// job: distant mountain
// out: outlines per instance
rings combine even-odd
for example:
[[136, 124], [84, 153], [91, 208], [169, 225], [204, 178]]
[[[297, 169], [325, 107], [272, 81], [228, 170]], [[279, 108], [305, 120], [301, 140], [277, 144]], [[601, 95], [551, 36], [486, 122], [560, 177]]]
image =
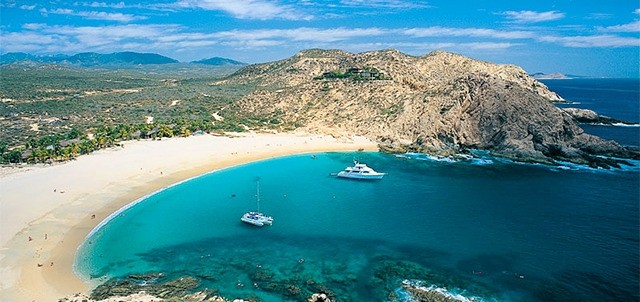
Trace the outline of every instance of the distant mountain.
[[80, 53], [67, 58], [65, 61], [73, 64], [77, 64], [86, 66], [105, 65], [109, 65], [132, 64], [136, 65], [178, 63], [177, 60], [164, 56], [158, 54], [150, 53], [120, 52], [108, 54], [102, 54], [90, 52], [85, 53]]
[[534, 74], [529, 75], [535, 79], [572, 79], [569, 76], [561, 73], [554, 73], [550, 74], [544, 73], [534, 73]]
[[[153, 53], [119, 52], [107, 54], [103, 54], [92, 52], [79, 53], [74, 55], [52, 55], [44, 56], [36, 55], [20, 52], [13, 52], [0, 55], [0, 64], [25, 63], [34, 64], [61, 64], [78, 65], [88, 67], [104, 66], [111, 67], [125, 67], [131, 65], [151, 65], [179, 63], [179, 61], [168, 57]], [[241, 67], [249, 64], [230, 59], [218, 57], [209, 58], [184, 64], [201, 64], [213, 66], [230, 67]]]
[[23, 62], [29, 61], [27, 62], [44, 63], [56, 63], [62, 61], [70, 56], [64, 55], [40, 56], [30, 54], [21, 52], [13, 52], [0, 55], [0, 64], [9, 64], [17, 62]]
[[218, 57], [211, 57], [213, 58], [199, 60], [197, 61], [193, 61], [190, 63], [202, 64], [220, 66], [228, 66], [226, 65], [241, 66], [247, 65], [249, 64], [230, 59]]
[[8, 64], [20, 62], [50, 63], [63, 64], [72, 64], [84, 66], [115, 65], [137, 65], [160, 64], [178, 63], [177, 60], [157, 54], [151, 53], [119, 52], [108, 54], [103, 54], [90, 52], [76, 54], [72, 56], [65, 55], [41, 56], [24, 53], [8, 53], [0, 56], [0, 64]]
[[588, 78], [595, 78], [591, 76], [577, 75], [572, 74], [554, 73], [549, 74], [547, 73], [533, 73], [535, 74], [530, 74], [530, 76], [538, 80], [562, 79], [574, 79], [583, 78], [581, 79]]

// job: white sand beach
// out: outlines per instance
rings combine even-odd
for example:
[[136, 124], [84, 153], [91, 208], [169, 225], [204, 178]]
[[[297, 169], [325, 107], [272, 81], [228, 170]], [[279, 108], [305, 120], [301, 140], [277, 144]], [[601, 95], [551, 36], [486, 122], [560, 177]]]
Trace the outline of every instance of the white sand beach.
[[338, 137], [301, 133], [278, 134], [237, 134], [233, 137], [205, 135], [149, 141], [137, 141], [125, 142], [123, 147], [100, 151], [60, 164], [0, 168], [0, 288], [0, 301], [58, 301], [59, 298], [77, 293], [87, 293], [92, 286], [74, 275], [72, 266], [76, 249], [91, 230], [109, 215], [131, 202], [174, 183], [218, 169], [262, 159], [285, 155], [312, 152], [333, 151], [378, 150], [375, 143], [363, 137]]

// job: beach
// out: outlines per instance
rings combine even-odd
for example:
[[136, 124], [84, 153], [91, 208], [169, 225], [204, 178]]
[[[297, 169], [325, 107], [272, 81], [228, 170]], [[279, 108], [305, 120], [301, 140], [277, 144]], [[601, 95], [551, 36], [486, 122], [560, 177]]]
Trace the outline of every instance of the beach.
[[92, 229], [114, 212], [132, 202], [172, 184], [212, 171], [258, 160], [291, 154], [333, 151], [377, 150], [377, 144], [365, 138], [353, 136], [336, 137], [299, 132], [289, 133], [248, 133], [225, 136], [201, 135], [184, 138], [124, 142], [123, 146], [96, 152], [68, 162], [49, 165], [28, 165], [17, 167], [5, 167], [0, 169], [0, 277], [0, 301], [56, 301], [62, 297], [78, 293], [87, 293], [92, 285], [78, 278], [73, 271], [73, 263], [76, 250]]

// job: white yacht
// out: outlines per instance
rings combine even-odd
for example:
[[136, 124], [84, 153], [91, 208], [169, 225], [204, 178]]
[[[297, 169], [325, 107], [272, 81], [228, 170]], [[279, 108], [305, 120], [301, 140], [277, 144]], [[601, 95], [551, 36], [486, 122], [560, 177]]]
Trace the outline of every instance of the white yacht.
[[365, 164], [354, 161], [354, 166], [350, 167], [346, 167], [345, 170], [341, 171], [336, 175], [339, 177], [356, 179], [371, 180], [378, 180], [383, 178], [383, 176], [387, 173], [377, 172]]
[[260, 201], [259, 190], [259, 180], [257, 183], [257, 211], [253, 211], [245, 213], [241, 218], [241, 221], [250, 224], [257, 226], [272, 225], [273, 221], [273, 218], [264, 214], [260, 212], [259, 205]]

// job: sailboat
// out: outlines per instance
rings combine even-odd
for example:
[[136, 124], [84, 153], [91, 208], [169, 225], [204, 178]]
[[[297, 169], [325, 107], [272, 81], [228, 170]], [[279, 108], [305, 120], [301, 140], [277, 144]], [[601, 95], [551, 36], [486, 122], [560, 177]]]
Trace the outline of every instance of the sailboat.
[[257, 181], [257, 192], [256, 196], [257, 206], [257, 211], [253, 211], [245, 213], [241, 218], [241, 221], [250, 224], [261, 227], [265, 225], [272, 225], [273, 221], [273, 217], [262, 214], [260, 211], [260, 198], [259, 185], [259, 181]]

